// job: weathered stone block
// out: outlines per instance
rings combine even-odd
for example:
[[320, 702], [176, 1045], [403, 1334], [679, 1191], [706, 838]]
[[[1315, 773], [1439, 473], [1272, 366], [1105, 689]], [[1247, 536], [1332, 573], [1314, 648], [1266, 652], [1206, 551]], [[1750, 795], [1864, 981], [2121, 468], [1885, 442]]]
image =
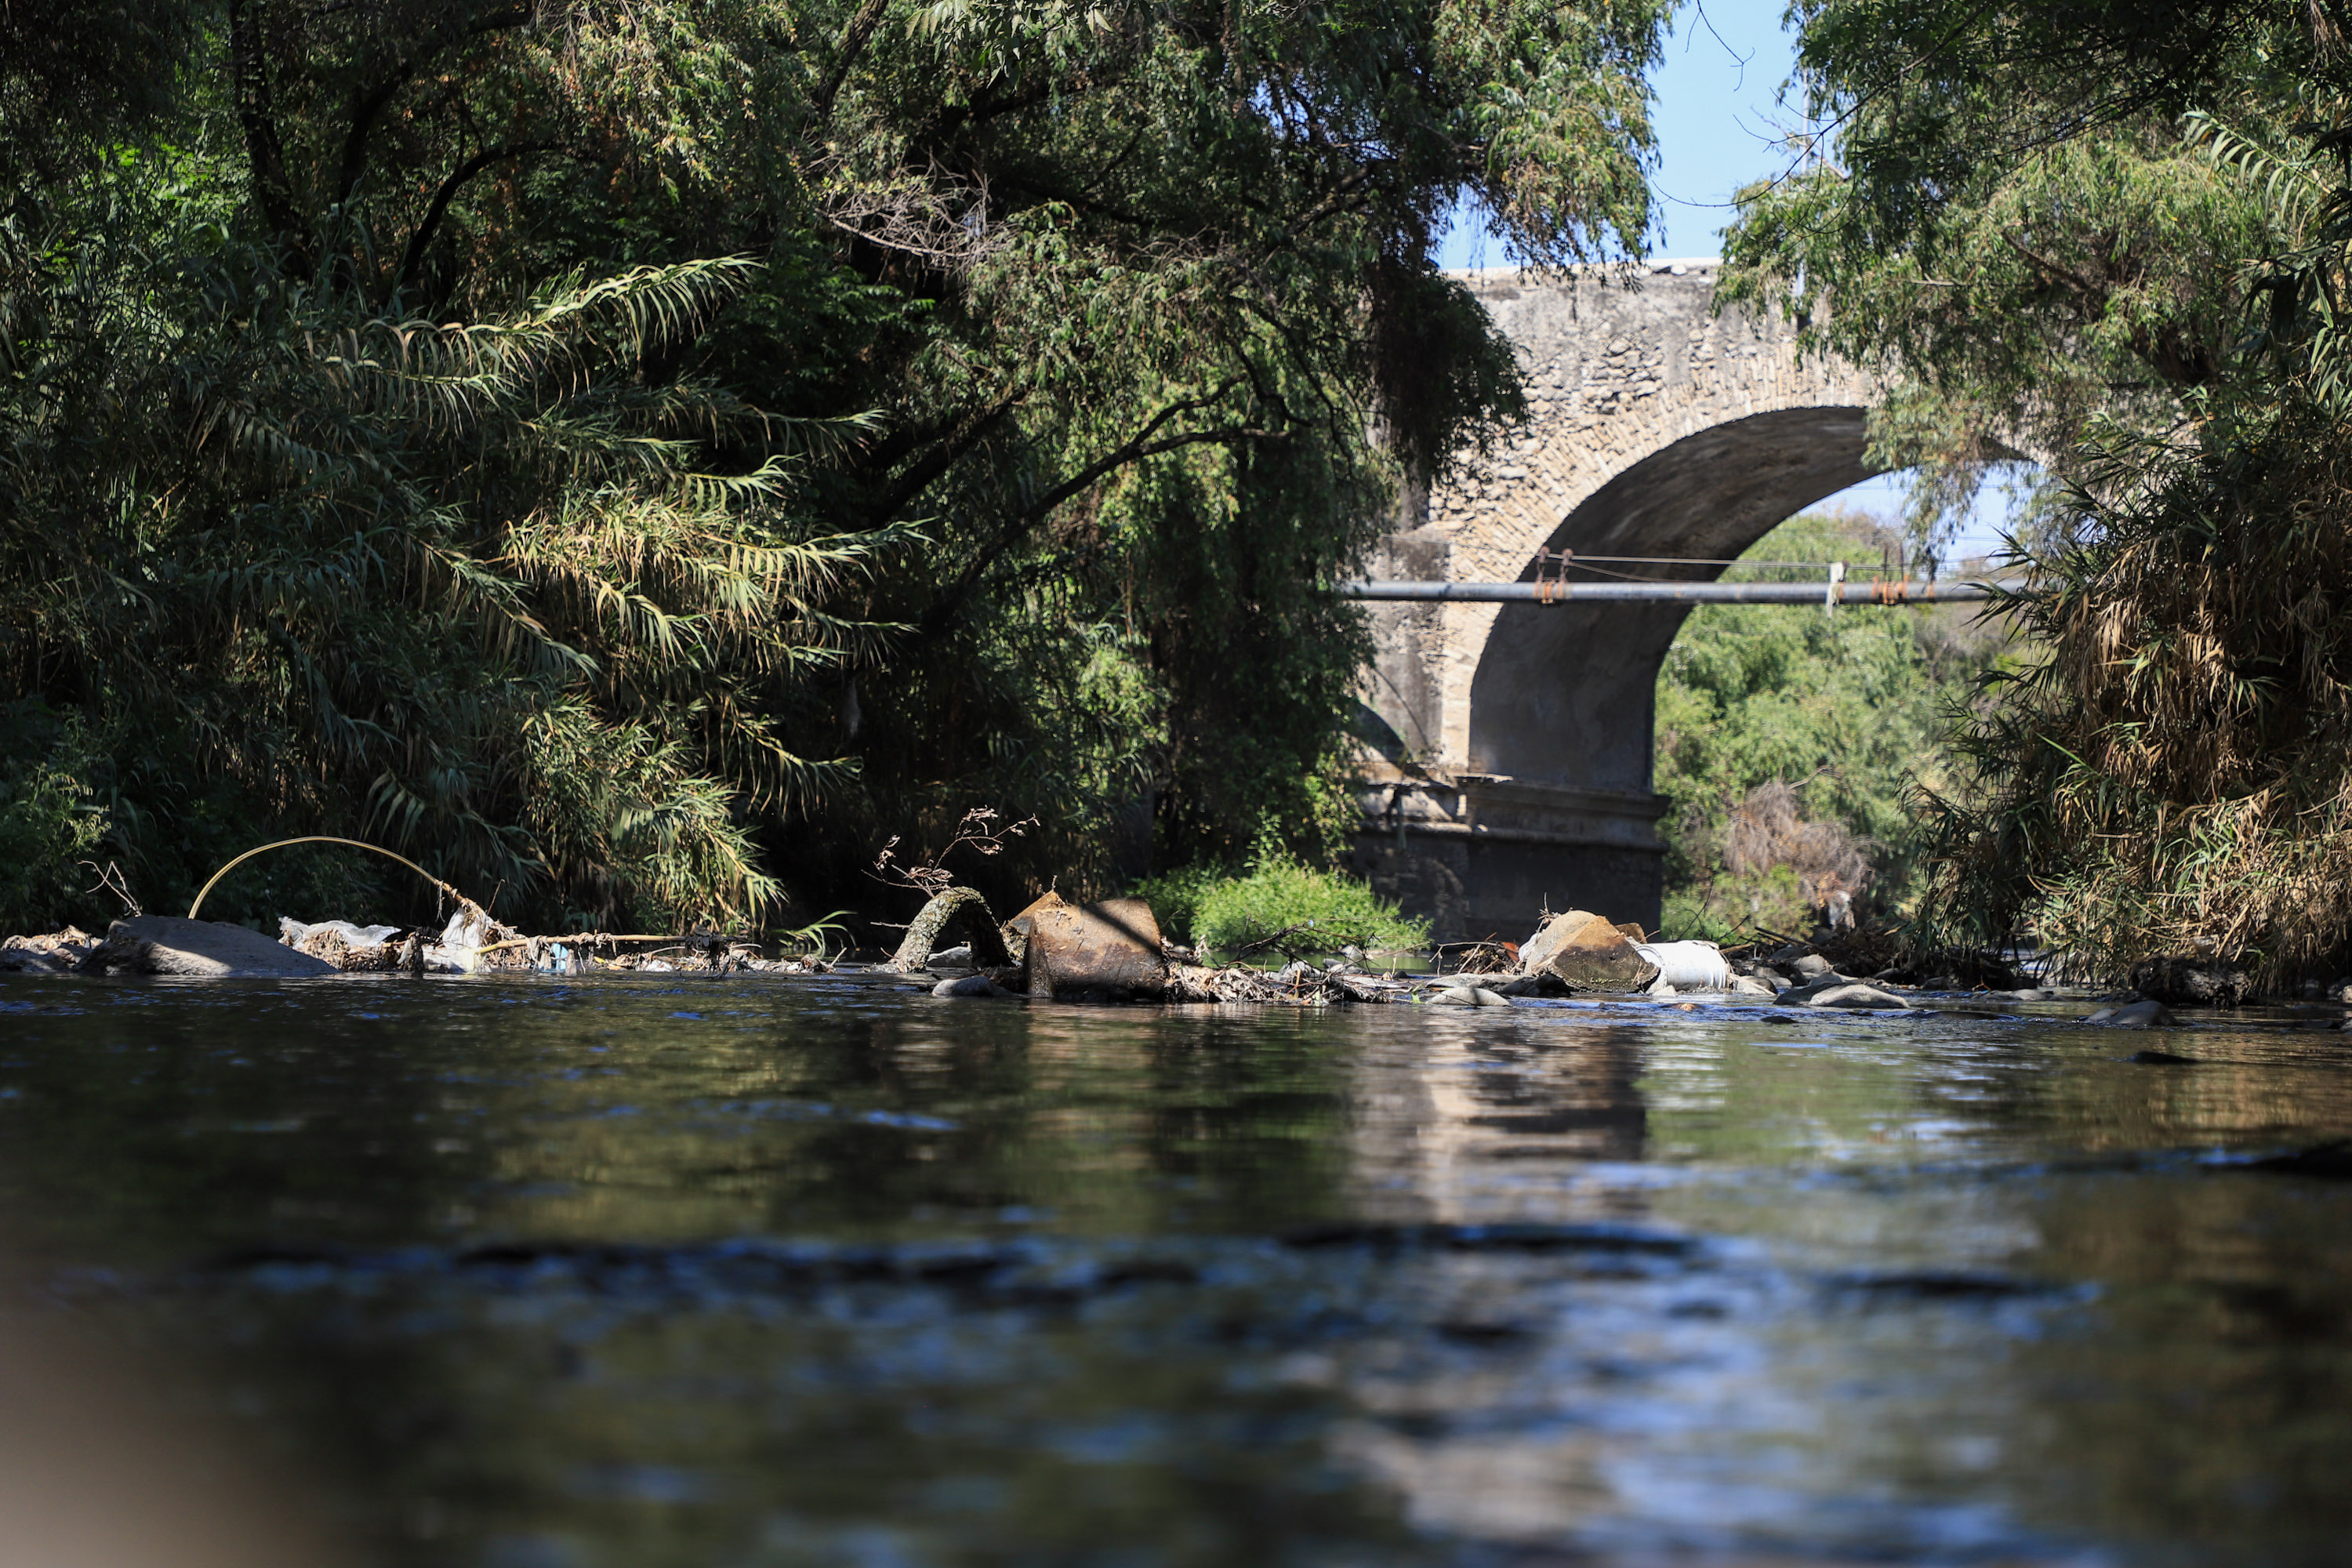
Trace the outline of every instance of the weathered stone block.
[[1008, 924], [1025, 937], [1024, 965], [1030, 997], [1048, 1001], [1059, 994], [1094, 994], [1114, 998], [1155, 997], [1165, 994], [1169, 971], [1155, 915], [1146, 901], [1121, 898], [1075, 907], [1050, 892], [1017, 914]]
[[1520, 947], [1523, 971], [1531, 974], [1548, 973], [1572, 986], [1591, 989], [1636, 990], [1652, 983], [1659, 973], [1657, 967], [1642, 957], [1622, 931], [1604, 918], [1583, 910], [1570, 910], [1557, 916]]
[[113, 922], [106, 940], [84, 961], [83, 968], [101, 972], [215, 978], [299, 977], [339, 974], [334, 965], [241, 926], [165, 916], [141, 916]]

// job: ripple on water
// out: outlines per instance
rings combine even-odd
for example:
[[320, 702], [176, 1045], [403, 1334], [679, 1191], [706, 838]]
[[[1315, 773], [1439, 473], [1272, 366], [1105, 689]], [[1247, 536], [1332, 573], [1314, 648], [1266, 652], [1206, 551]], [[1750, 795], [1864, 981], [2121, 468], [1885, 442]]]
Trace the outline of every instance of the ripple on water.
[[1827, 1018], [1786, 1009], [1610, 1004], [1455, 1013], [938, 1005], [860, 984], [472, 981], [374, 984], [250, 990], [0, 982], [12, 1035], [0, 1070], [0, 1194], [74, 1318], [184, 1352], [183, 1400], [291, 1453], [386, 1557], [430, 1563], [1906, 1562], [2333, 1563], [2352, 1532], [2340, 1465], [2352, 1437], [2352, 1189], [2336, 1142], [2352, 1130], [2342, 1042], [2255, 1016], [2161, 1037], [2195, 1068], [2150, 1067], [2063, 1016]]

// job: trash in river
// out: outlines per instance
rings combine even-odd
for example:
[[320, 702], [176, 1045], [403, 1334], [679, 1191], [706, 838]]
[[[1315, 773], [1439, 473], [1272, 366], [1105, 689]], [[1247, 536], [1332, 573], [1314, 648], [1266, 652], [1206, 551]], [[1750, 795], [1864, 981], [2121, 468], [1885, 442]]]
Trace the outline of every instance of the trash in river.
[[966, 963], [977, 953], [983, 967], [1006, 967], [1019, 962], [1008, 945], [1004, 930], [998, 926], [982, 894], [968, 887], [948, 887], [931, 896], [908, 927], [906, 936], [887, 967], [907, 973], [927, 968], [932, 961], [934, 945], [952, 922], [967, 931], [970, 938], [963, 949]]
[[280, 941], [286, 945], [328, 963], [342, 972], [386, 972], [400, 969], [411, 956], [409, 942], [393, 940], [409, 935], [403, 928], [393, 926], [361, 927], [341, 920], [309, 924], [281, 916]]
[[97, 944], [99, 940], [69, 925], [58, 932], [29, 936], [11, 936], [0, 942], [0, 972], [57, 974], [74, 972]]
[[1049, 891], [1012, 919], [1007, 927], [1023, 937], [1025, 987], [1032, 999], [1051, 1000], [1058, 995], [1090, 994], [1114, 999], [1157, 998], [1167, 993], [1171, 974], [1157, 921], [1149, 903], [1138, 899], [1119, 899], [1074, 907]]
[[1709, 942], [1685, 941], [1654, 943], [1637, 941], [1631, 943], [1635, 952], [1660, 971], [1654, 984], [1662, 984], [1671, 990], [1726, 991], [1730, 988], [1732, 974], [1718, 945]]

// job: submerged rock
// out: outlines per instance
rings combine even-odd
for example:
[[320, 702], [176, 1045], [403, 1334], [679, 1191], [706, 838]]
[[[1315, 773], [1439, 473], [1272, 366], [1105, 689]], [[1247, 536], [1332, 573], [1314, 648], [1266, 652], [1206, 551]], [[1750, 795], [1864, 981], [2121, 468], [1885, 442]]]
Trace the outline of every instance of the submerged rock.
[[1513, 1005], [1507, 996], [1486, 987], [1472, 985], [1457, 985], [1442, 988], [1429, 998], [1430, 1004], [1438, 1005], [1476, 1007], [1508, 1007]]
[[1567, 994], [1569, 987], [1555, 975], [1548, 973], [1523, 976], [1498, 984], [1492, 988], [1496, 993], [1506, 997], [1534, 996], [1561, 996]]
[[941, 980], [929, 990], [931, 996], [942, 998], [978, 998], [1008, 996], [1013, 994], [997, 984], [990, 975], [978, 973], [956, 978]]
[[2168, 1008], [2159, 1001], [2150, 999], [2115, 1008], [2102, 1008], [2084, 1019], [2086, 1024], [2123, 1028], [2143, 1028], [2172, 1026], [2176, 1020]]
[[336, 966], [241, 926], [165, 916], [140, 916], [113, 922], [106, 938], [81, 963], [86, 972], [219, 978], [318, 976], [340, 973]]
[[[1907, 1010], [1911, 1005], [1902, 998], [1881, 989], [1858, 981], [1829, 985], [1806, 998], [1806, 1005], [1822, 1008]], [[1781, 998], [1786, 1001], [1792, 993]]]

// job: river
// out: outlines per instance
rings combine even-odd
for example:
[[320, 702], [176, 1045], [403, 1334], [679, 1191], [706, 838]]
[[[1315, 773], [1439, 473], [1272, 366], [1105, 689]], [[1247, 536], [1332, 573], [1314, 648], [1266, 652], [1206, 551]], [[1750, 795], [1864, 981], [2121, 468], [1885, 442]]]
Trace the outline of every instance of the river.
[[194, 983], [0, 980], [0, 1208], [17, 1258], [11, 1307], [138, 1357], [170, 1400], [316, 1500], [357, 1562], [514, 1568], [887, 1565], [1919, 1563], [2335, 1564], [2352, 1559], [2352, 1183], [2341, 1160], [2264, 1161], [2352, 1133], [2352, 1038], [2288, 1012], [2224, 1016], [2145, 1035], [2084, 1026], [2063, 1003], [1903, 1017], [1709, 1005], [1166, 1009], [939, 1000], [867, 976]]

